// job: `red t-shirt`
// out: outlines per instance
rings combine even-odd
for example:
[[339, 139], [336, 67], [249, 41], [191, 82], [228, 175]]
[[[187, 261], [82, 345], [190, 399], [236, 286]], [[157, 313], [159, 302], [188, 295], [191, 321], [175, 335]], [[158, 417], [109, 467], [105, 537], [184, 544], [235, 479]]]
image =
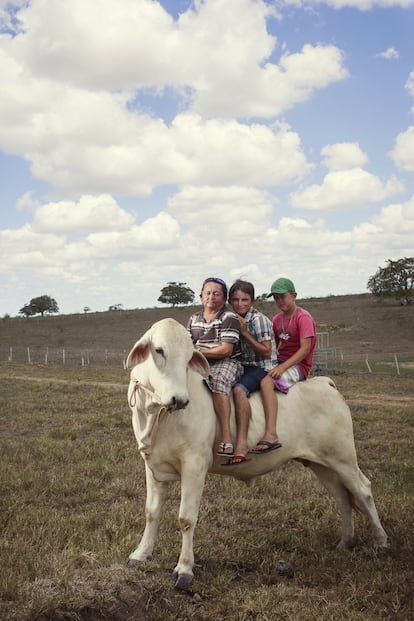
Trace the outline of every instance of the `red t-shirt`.
[[274, 316], [272, 320], [273, 330], [274, 330], [278, 352], [277, 358], [280, 362], [284, 362], [300, 349], [300, 340], [306, 338], [311, 338], [311, 348], [307, 356], [299, 363], [305, 376], [308, 376], [312, 366], [313, 354], [316, 343], [316, 326], [312, 315], [304, 309], [297, 307], [295, 312], [292, 316], [288, 318], [281, 312]]

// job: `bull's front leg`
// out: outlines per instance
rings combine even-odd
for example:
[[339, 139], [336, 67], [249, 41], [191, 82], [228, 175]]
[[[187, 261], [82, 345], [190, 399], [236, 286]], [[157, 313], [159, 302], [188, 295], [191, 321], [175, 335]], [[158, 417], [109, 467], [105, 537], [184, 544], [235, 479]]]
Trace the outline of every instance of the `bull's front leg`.
[[168, 483], [156, 481], [149, 467], [145, 465], [146, 475], [146, 489], [147, 491], [145, 512], [146, 516], [146, 523], [144, 532], [139, 545], [129, 556], [127, 563], [129, 567], [137, 563], [146, 561], [152, 554], [158, 531], [159, 521], [167, 490]]
[[193, 549], [193, 537], [198, 518], [200, 504], [207, 473], [207, 466], [206, 461], [194, 463], [194, 455], [192, 460], [183, 467], [181, 477], [181, 499], [179, 515], [179, 521], [182, 537], [182, 544], [181, 553], [177, 564], [175, 568], [174, 573], [177, 578], [174, 588], [181, 589], [186, 589], [191, 583], [193, 579], [194, 554]]

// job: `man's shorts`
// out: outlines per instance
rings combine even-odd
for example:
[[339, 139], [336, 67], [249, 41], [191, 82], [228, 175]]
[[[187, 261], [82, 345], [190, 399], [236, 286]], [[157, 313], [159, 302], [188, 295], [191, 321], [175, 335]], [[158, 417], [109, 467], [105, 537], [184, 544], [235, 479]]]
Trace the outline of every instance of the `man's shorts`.
[[260, 382], [269, 374], [262, 367], [250, 365], [248, 366], [244, 366], [244, 371], [243, 375], [239, 378], [237, 382], [232, 388], [239, 387], [244, 390], [247, 396], [260, 388]]
[[229, 395], [231, 394], [232, 387], [234, 384], [243, 373], [243, 367], [239, 361], [229, 358], [225, 358], [210, 365], [210, 372], [209, 377], [205, 381], [210, 390], [214, 393]]

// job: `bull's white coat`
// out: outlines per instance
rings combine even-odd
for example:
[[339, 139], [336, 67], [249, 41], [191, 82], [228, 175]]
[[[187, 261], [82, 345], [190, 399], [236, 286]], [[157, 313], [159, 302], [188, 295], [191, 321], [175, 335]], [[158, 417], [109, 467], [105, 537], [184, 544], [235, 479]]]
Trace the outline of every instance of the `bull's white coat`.
[[[352, 547], [354, 536], [353, 507], [361, 510], [370, 521], [376, 546], [387, 547], [387, 536], [380, 522], [372, 495], [370, 482], [358, 467], [351, 416], [349, 408], [331, 380], [326, 377], [316, 377], [298, 384], [286, 395], [278, 394], [279, 406], [278, 431], [283, 447], [266, 455], [249, 455], [251, 461], [232, 467], [222, 467], [223, 459], [216, 456], [214, 450], [219, 440], [217, 423], [210, 394], [202, 380], [208, 373], [208, 363], [200, 353], [194, 350], [191, 340], [185, 328], [173, 319], [164, 319], [154, 324], [134, 346], [128, 356], [127, 367], [132, 368], [128, 396], [132, 414], [133, 427], [140, 451], [145, 461], [147, 490], [145, 530], [138, 548], [129, 556], [129, 563], [145, 561], [153, 552], [162, 505], [169, 481], [181, 480], [181, 502], [179, 512], [179, 521], [182, 534], [182, 549], [175, 571], [178, 576], [177, 587], [185, 588], [191, 581], [193, 574], [193, 539], [205, 478], [208, 472], [229, 475], [247, 481], [272, 470], [291, 459], [297, 459], [310, 468], [336, 500], [341, 516], [341, 535], [340, 547]], [[264, 431], [264, 417], [260, 394], [256, 393], [251, 396], [252, 418], [249, 429], [248, 443], [251, 447], [261, 438]], [[235, 437], [234, 413], [232, 413], [232, 431]]]

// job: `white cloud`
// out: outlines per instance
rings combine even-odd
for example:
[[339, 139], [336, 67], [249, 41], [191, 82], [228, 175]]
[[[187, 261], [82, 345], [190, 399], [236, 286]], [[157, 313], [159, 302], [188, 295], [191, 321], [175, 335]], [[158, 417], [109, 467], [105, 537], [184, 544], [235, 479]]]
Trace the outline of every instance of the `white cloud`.
[[78, 202], [68, 201], [49, 203], [38, 208], [35, 214], [33, 225], [33, 230], [42, 233], [73, 233], [91, 231], [117, 231], [128, 230], [134, 222], [134, 218], [119, 207], [114, 199], [110, 195], [91, 196], [87, 195], [81, 197]]
[[341, 209], [345, 210], [361, 208], [382, 200], [395, 193], [402, 191], [403, 185], [395, 178], [391, 178], [388, 182], [384, 183], [376, 176], [358, 167], [346, 170], [334, 170], [326, 175], [321, 185], [314, 184], [302, 190], [290, 194], [290, 203], [293, 208], [324, 211]]
[[[116, 194], [148, 195], [155, 185], [177, 183], [282, 184], [306, 174], [308, 167], [301, 149], [299, 136], [286, 126], [275, 124], [273, 128], [257, 123], [250, 125], [233, 120], [204, 120], [198, 115], [189, 113], [177, 115], [169, 128], [162, 120], [128, 111], [122, 98], [108, 93], [95, 93], [26, 79], [24, 90], [22, 84], [17, 87], [15, 67], [6, 64], [11, 72], [8, 81], [10, 88], [0, 101], [0, 132], [3, 148], [10, 152], [21, 153], [31, 162], [34, 175], [69, 195], [74, 192], [95, 194], [104, 191]], [[31, 93], [30, 104], [27, 98], [27, 90]], [[280, 166], [275, 166], [275, 160], [280, 160]]]
[[239, 75], [228, 75], [220, 63], [211, 68], [211, 79], [204, 79], [203, 74], [194, 82], [193, 106], [196, 111], [204, 115], [273, 118], [277, 117], [298, 103], [308, 100], [317, 89], [324, 88], [330, 84], [348, 77], [348, 72], [344, 65], [343, 53], [334, 46], [311, 45], [306, 44], [300, 52], [290, 54], [286, 53], [282, 56], [278, 65], [268, 62], [261, 68], [257, 65]]
[[183, 227], [188, 226], [194, 234], [199, 235], [201, 239], [207, 223], [214, 223], [215, 232], [214, 237], [218, 239], [229, 237], [235, 241], [241, 238], [248, 239], [262, 234], [270, 224], [273, 203], [274, 199], [265, 192], [257, 188], [197, 186], [187, 186], [169, 199], [169, 209], [173, 215]]
[[[300, 52], [284, 52], [277, 64], [272, 61], [277, 40], [268, 33], [266, 20], [274, 10], [260, 0], [213, 0], [189, 6], [176, 21], [157, 2], [129, 0], [98, 0], [93, 6], [80, 0], [58, 3], [53, 0], [34, 0], [18, 11], [22, 29], [16, 37], [0, 36], [0, 71], [4, 87], [0, 101], [0, 148], [25, 158], [30, 164], [32, 174], [69, 198], [83, 194], [149, 195], [155, 186], [172, 184], [263, 185], [278, 186], [303, 177], [311, 170], [302, 151], [298, 134], [280, 123], [269, 127], [266, 123], [330, 84], [348, 76], [342, 52], [337, 47], [305, 44]], [[176, 89], [177, 105], [188, 110], [173, 114], [170, 123], [144, 112], [140, 103], [141, 88]], [[265, 123], [237, 121], [240, 116], [267, 119]], [[238, 24], [229, 30], [226, 14], [232, 21], [236, 11]]]
[[29, 191], [24, 193], [21, 197], [19, 197], [16, 203], [16, 208], [18, 211], [27, 209], [32, 211], [36, 210], [39, 206], [38, 201], [34, 197], [34, 191]]
[[399, 57], [399, 52], [393, 47], [389, 47], [391, 48], [388, 48], [384, 51], [377, 54], [378, 57], [383, 58], [387, 60], [394, 59], [398, 59]]
[[357, 143], [337, 143], [335, 144], [326, 146], [321, 150], [321, 154], [324, 158], [323, 163], [329, 170], [334, 171], [344, 170], [356, 167], [363, 167], [368, 161], [367, 155], [362, 150]]
[[[211, 273], [222, 276], [230, 283], [238, 276], [253, 280], [258, 294], [267, 290], [272, 282], [280, 273], [292, 277], [301, 295], [324, 295], [365, 289], [367, 278], [384, 259], [384, 248], [388, 259], [412, 254], [414, 214], [414, 198], [406, 202], [385, 207], [378, 216], [343, 231], [328, 226], [324, 220], [311, 221], [304, 218], [282, 217], [279, 222], [272, 224], [269, 210], [270, 198], [252, 188], [231, 188], [217, 192], [214, 188], [201, 188], [199, 217], [209, 227], [200, 233], [191, 226], [187, 232], [183, 228], [197, 194], [195, 188], [187, 188], [178, 194], [170, 207], [172, 215], [162, 212], [125, 231], [92, 233], [70, 241], [65, 236], [35, 232], [28, 224], [20, 229], [0, 232], [0, 270], [5, 274], [14, 273], [13, 287], [15, 296], [23, 278], [29, 278], [38, 288], [32, 295], [46, 291], [56, 299], [63, 310], [66, 304], [74, 305], [73, 299], [68, 299], [68, 290], [74, 296], [78, 286], [79, 312], [85, 304], [93, 307], [97, 303], [100, 308], [121, 302], [126, 309], [154, 304], [161, 288], [168, 280], [183, 279], [196, 293], [205, 275]], [[238, 217], [241, 221], [258, 203], [258, 210], [250, 220], [252, 230], [247, 239], [239, 228]], [[23, 292], [20, 307], [31, 297]], [[298, 262], [298, 257], [306, 250], [307, 260]], [[147, 283], [151, 283], [152, 298], [148, 298]], [[1, 294], [6, 295], [10, 284], [6, 285]], [[341, 272], [341, 282], [336, 278]], [[368, 263], [373, 266], [370, 273]]]
[[406, 241], [406, 254], [412, 255], [413, 250], [414, 230], [414, 195], [406, 203], [392, 204], [382, 209], [378, 215], [374, 216], [373, 223], [384, 231], [388, 231], [390, 235], [398, 234], [396, 240], [398, 245], [400, 242], [399, 236], [403, 234]]
[[[405, 87], [411, 97], [414, 98], [414, 71], [411, 71], [408, 79], [405, 85]], [[414, 113], [414, 105], [411, 109], [411, 112]]]
[[[192, 110], [208, 118], [212, 116], [231, 117], [249, 116], [274, 118], [297, 103], [308, 99], [314, 91], [347, 76], [341, 51], [333, 46], [305, 45], [300, 53], [284, 54], [278, 65], [268, 60], [275, 50], [276, 38], [267, 32], [266, 18], [276, 11], [260, 0], [211, 0], [190, 5], [176, 21], [156, 2], [148, 0], [125, 0], [121, 3], [110, 0], [99, 0], [91, 6], [80, 0], [73, 0], [69, 3], [58, 3], [53, 0], [35, 1], [19, 12], [24, 32], [6, 46], [8, 53], [39, 79], [52, 80], [71, 87], [92, 90], [138, 90], [150, 87], [161, 89], [170, 84], [180, 92], [186, 88], [187, 104], [192, 102]], [[237, 27], [228, 28], [229, 23], [233, 23], [237, 14]]]
[[347, 7], [362, 11], [367, 11], [376, 8], [386, 8], [397, 7], [408, 8], [414, 5], [414, 0], [283, 0], [286, 5], [310, 7], [325, 4], [337, 10]]
[[402, 132], [397, 136], [393, 150], [390, 152], [390, 156], [398, 167], [404, 170], [414, 172], [414, 126], [410, 126], [405, 132]]

